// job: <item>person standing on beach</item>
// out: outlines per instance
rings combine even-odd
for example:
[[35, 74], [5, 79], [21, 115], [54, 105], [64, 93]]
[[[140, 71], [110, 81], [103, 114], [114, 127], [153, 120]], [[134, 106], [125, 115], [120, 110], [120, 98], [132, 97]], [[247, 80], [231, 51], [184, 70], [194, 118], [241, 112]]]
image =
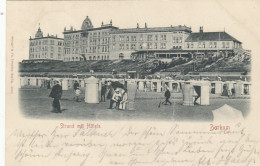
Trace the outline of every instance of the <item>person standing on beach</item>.
[[54, 81], [54, 85], [55, 84], [53, 87], [51, 92], [49, 96], [50, 97], [54, 99], [52, 104], [53, 108], [53, 112], [57, 113], [61, 113], [60, 105], [60, 101], [59, 100], [61, 99], [62, 93], [62, 88], [60, 84], [59, 85], [59, 81]]

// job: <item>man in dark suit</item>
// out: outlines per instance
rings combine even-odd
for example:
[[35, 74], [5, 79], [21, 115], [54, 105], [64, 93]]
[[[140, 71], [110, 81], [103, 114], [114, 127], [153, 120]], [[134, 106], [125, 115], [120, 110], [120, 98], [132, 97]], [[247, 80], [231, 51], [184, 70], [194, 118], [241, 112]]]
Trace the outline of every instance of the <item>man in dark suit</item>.
[[75, 81], [74, 86], [74, 91], [78, 90], [76, 89], [79, 88], [79, 84], [78, 81]]
[[56, 113], [61, 113], [60, 107], [60, 103], [59, 99], [60, 101], [62, 94], [62, 88], [60, 84], [59, 85], [59, 81], [55, 81], [54, 84], [56, 85], [54, 85], [50, 94], [49, 97], [52, 97], [54, 99], [53, 102], [52, 107], [53, 105], [53, 111]]
[[165, 101], [163, 102], [162, 103], [166, 105], [167, 105], [168, 102], [170, 105], [172, 104], [169, 100], [171, 96], [171, 94], [168, 88], [167, 87], [164, 95], [165, 97]]
[[105, 102], [106, 94], [107, 90], [107, 86], [105, 83], [103, 86], [102, 84], [101, 93], [101, 102]]

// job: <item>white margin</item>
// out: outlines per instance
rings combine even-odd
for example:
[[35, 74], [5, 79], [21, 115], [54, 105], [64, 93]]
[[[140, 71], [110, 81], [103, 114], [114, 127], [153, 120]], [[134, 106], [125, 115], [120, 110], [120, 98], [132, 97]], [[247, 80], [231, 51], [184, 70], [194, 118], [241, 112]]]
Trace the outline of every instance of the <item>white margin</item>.
[[2, 79], [0, 81], [0, 166], [4, 166], [5, 164], [5, 75], [6, 65], [5, 67], [6, 61], [6, 1], [4, 0], [0, 0], [0, 37], [1, 35], [0, 42], [0, 75]]

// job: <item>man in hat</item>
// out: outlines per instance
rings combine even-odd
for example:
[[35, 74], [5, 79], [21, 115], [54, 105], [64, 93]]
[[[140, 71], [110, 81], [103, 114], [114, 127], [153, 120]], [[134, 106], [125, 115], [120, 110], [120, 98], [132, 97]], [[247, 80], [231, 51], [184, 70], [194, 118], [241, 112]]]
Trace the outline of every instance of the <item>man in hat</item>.
[[169, 100], [171, 96], [171, 94], [168, 87], [166, 87], [166, 90], [164, 94], [165, 98], [165, 101], [161, 103], [164, 103], [164, 105], [167, 105], [168, 102], [170, 105], [172, 104]]
[[74, 86], [74, 91], [76, 91], [79, 86], [79, 85], [78, 81], [75, 81]]
[[103, 84], [101, 90], [101, 102], [105, 102], [106, 95], [107, 91], [108, 88], [106, 84]]
[[61, 99], [62, 93], [62, 88], [60, 84], [59, 85], [59, 81], [54, 81], [54, 84], [56, 85], [54, 85], [50, 94], [49, 97], [52, 97], [54, 99], [53, 102], [52, 107], [53, 105], [53, 111], [56, 113], [61, 113], [60, 107], [60, 103], [59, 100]]

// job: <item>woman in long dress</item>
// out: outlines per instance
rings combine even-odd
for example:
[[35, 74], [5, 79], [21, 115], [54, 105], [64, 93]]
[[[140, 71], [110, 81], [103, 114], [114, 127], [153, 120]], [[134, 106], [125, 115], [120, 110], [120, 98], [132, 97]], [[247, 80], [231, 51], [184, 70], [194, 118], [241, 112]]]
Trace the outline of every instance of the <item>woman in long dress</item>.
[[125, 110], [126, 109], [126, 105], [128, 98], [127, 91], [123, 89], [122, 92], [122, 99], [119, 105], [119, 109], [121, 110]]

